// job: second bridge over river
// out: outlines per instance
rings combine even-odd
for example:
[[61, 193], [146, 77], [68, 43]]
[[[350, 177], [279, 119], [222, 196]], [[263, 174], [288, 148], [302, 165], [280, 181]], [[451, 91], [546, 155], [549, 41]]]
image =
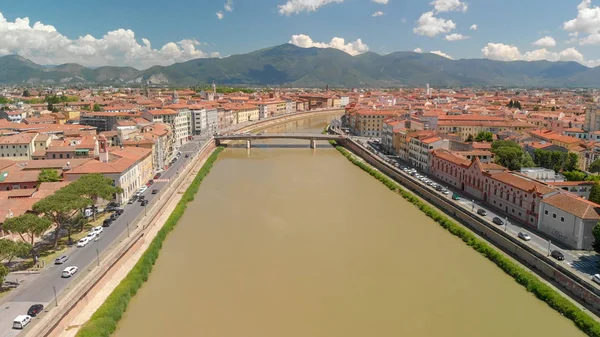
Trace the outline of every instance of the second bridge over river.
[[326, 134], [304, 133], [258, 133], [256, 134], [245, 134], [223, 135], [214, 137], [217, 146], [219, 145], [224, 141], [246, 141], [246, 148], [250, 148], [252, 140], [271, 139], [291, 139], [310, 140], [310, 148], [316, 148], [316, 141], [321, 140], [328, 141], [330, 140], [341, 141], [345, 140], [345, 136], [339, 135]]

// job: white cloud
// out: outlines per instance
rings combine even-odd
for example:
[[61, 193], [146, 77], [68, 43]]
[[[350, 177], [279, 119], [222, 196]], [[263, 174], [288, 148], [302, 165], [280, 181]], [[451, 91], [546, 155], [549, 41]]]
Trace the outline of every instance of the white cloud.
[[176, 42], [169, 42], [157, 49], [153, 49], [149, 40], [142, 38], [140, 44], [132, 30], [120, 29], [108, 32], [99, 39], [88, 34], [75, 39], [71, 39], [59, 33], [55, 27], [38, 22], [31, 25], [29, 18], [18, 18], [13, 22], [7, 21], [0, 12], [0, 52], [7, 54], [17, 54], [40, 64], [48, 64], [77, 63], [87, 66], [99, 66], [110, 65], [121, 66], [125, 65], [143, 68], [155, 65], [168, 65], [197, 58], [210, 57], [218, 57], [219, 53], [206, 53], [196, 48], [201, 44], [197, 40], [187, 39]]
[[413, 50], [413, 52], [420, 53], [422, 53], [422, 49], [421, 48], [417, 48]]
[[381, 11], [377, 11], [373, 13], [372, 16], [375, 17], [381, 16], [385, 14]]
[[219, 20], [223, 19], [224, 15], [222, 11], [218, 11], [217, 13], [216, 11], [216, 14], [218, 18], [219, 19], [221, 19]]
[[477, 30], [478, 27], [477, 24], [474, 24], [470, 26], [469, 29], [472, 30]]
[[469, 36], [465, 36], [461, 34], [453, 33], [454, 34], [446, 35], [445, 38], [448, 41], [456, 41], [468, 39], [470, 38]]
[[544, 60], [553, 61], [572, 61], [589, 66], [594, 66], [599, 60], [594, 60], [586, 61], [583, 55], [575, 48], [567, 48], [559, 52], [551, 52], [544, 48], [526, 52], [523, 55], [516, 46], [499, 43], [488, 43], [482, 50], [483, 55], [487, 58], [494, 60], [507, 61], [515, 61], [519, 60], [532, 61]]
[[535, 46], [547, 48], [555, 47], [556, 46], [556, 42], [555, 39], [550, 36], [547, 36], [543, 37], [532, 43]]
[[571, 33], [569, 35], [573, 37], [577, 37], [581, 34], [589, 34], [585, 37], [580, 39], [579, 43], [583, 45], [586, 44], [600, 44], [600, 7], [598, 6], [591, 7], [591, 0], [583, 0], [577, 7], [578, 13], [576, 18], [563, 23], [563, 29]]
[[522, 56], [519, 50], [516, 46], [501, 44], [503, 43], [488, 43], [482, 50], [483, 55], [487, 58], [494, 60], [507, 61], [511, 61], [518, 60], [522, 58]]
[[451, 20], [445, 20], [441, 18], [436, 18], [433, 14], [433, 12], [425, 12], [420, 17], [417, 22], [418, 26], [413, 29], [413, 32], [419, 35], [425, 35], [423, 36], [433, 37], [439, 34], [447, 33], [456, 28], [455, 23]]
[[600, 66], [600, 59], [596, 59], [598, 60], [591, 60], [587, 61], [587, 66], [590, 67], [594, 68]]
[[469, 6], [465, 3], [458, 0], [435, 0], [429, 4], [434, 5], [434, 9], [436, 13], [444, 12], [457, 11], [466, 12], [468, 7]]
[[313, 41], [310, 37], [304, 34], [298, 34], [291, 37], [290, 43], [300, 47], [307, 48], [313, 47], [322, 48], [333, 48], [341, 50], [353, 56], [367, 52], [370, 48], [365, 44], [363, 43], [361, 39], [346, 43], [344, 38], [334, 37], [329, 43], [317, 42]]
[[285, 15], [298, 14], [302, 12], [313, 12], [325, 5], [333, 3], [341, 3], [345, 0], [289, 0], [284, 4], [278, 6], [278, 10], [280, 14]]
[[224, 5], [224, 9], [229, 12], [232, 12], [233, 10], [233, 0], [227, 0], [225, 4]]
[[372, 0], [372, 2], [379, 4], [386, 5], [389, 3], [389, 0]]
[[430, 53], [438, 55], [449, 59], [454, 59], [451, 56], [445, 53], [438, 50], [436, 51], [431, 51]]

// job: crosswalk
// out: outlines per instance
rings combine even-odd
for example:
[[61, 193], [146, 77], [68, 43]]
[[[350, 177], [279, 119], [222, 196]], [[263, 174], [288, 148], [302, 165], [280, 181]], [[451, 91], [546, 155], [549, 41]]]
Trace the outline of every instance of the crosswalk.
[[167, 178], [160, 178], [158, 179], [154, 179], [154, 182], [168, 182], [171, 180]]

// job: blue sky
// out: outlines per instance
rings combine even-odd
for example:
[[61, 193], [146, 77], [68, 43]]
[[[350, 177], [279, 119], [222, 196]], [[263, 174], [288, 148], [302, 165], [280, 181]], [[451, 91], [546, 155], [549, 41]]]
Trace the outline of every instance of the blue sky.
[[18, 54], [44, 64], [75, 62], [90, 66], [111, 65], [128, 65], [143, 68], [156, 64], [168, 64], [198, 57], [225, 56], [242, 53], [291, 41], [300, 46], [334, 47], [355, 54], [368, 50], [380, 53], [413, 50], [428, 52], [434, 51], [453, 58], [488, 58], [502, 60], [573, 60], [589, 66], [600, 65], [600, 0], [499, 0], [292, 0], [172, 0], [168, 2], [151, 0], [108, 0], [91, 2], [69, 0], [28, 2], [12, 0], [5, 0], [0, 6], [0, 54]]

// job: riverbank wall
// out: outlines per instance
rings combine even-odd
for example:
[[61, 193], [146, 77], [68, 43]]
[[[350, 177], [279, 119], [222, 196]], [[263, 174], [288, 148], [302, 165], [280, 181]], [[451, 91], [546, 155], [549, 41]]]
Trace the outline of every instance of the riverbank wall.
[[361, 145], [350, 139], [346, 139], [338, 144], [398, 183], [403, 187], [455, 219], [475, 233], [528, 267], [537, 274], [556, 286], [583, 305], [597, 317], [600, 313], [600, 298], [595, 287], [587, 284], [573, 273], [532, 248], [513, 238], [504, 234], [501, 230], [484, 222], [480, 218], [457, 206], [447, 199], [415, 182], [407, 175], [373, 154]]

